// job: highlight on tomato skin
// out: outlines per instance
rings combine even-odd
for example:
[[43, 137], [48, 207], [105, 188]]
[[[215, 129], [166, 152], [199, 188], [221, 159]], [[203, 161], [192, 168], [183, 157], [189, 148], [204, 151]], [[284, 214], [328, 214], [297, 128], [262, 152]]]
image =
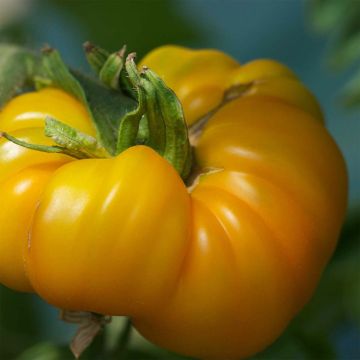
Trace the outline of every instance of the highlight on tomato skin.
[[[131, 318], [136, 329], [147, 339], [162, 347], [181, 354], [202, 359], [239, 359], [254, 355], [275, 341], [311, 297], [335, 248], [347, 206], [347, 171], [342, 155], [324, 125], [322, 112], [315, 98], [290, 69], [275, 61], [263, 59], [242, 65], [218, 50], [194, 50], [173, 46], [166, 46], [152, 51], [138, 66], [146, 65], [158, 73], [179, 98], [189, 127], [203, 116], [218, 108], [205, 125], [193, 150], [198, 176], [189, 188], [169, 160], [147, 145], [135, 144], [113, 157], [77, 160], [61, 153], [44, 153], [22, 147], [4, 139], [0, 140], [0, 197], [13, 205], [11, 211], [0, 209], [0, 282], [18, 291], [33, 291], [50, 304], [58, 308]], [[9, 101], [0, 114], [0, 129], [25, 142], [50, 146], [55, 144], [43, 134], [45, 117], [51, 116], [83, 133], [96, 137], [95, 126], [86, 106], [62, 90], [50, 88], [21, 95]], [[227, 89], [247, 85], [246, 90], [230, 101], [223, 101]]]

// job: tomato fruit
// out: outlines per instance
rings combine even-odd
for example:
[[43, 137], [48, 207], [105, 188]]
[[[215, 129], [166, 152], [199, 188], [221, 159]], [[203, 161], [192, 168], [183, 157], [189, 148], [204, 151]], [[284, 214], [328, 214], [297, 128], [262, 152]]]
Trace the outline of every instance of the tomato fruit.
[[[51, 304], [60, 308], [131, 317], [134, 325], [146, 338], [161, 346], [183, 354], [205, 359], [238, 359], [254, 354], [273, 342], [310, 298], [335, 247], [346, 209], [347, 189], [346, 167], [340, 151], [324, 126], [320, 107], [313, 96], [288, 68], [272, 60], [258, 60], [242, 66], [225, 54], [212, 50], [192, 51], [184, 48], [168, 46], [152, 51], [141, 63], [157, 71], [180, 98], [189, 125], [214, 108], [219, 107], [205, 126], [194, 147], [195, 160], [201, 176], [188, 188], [170, 163], [147, 145], [135, 145], [109, 159], [87, 159], [75, 161], [67, 155], [39, 153], [2, 140], [0, 144], [0, 166], [1, 196], [10, 207], [0, 209], [0, 282], [19, 290], [34, 291]], [[18, 96], [7, 104], [0, 115], [0, 129], [32, 143], [50, 143], [42, 134], [44, 114], [49, 114], [90, 135], [95, 135], [91, 121], [82, 104], [60, 90], [49, 88], [38, 92]], [[226, 89], [247, 85], [246, 90], [231, 101], [222, 102]]]

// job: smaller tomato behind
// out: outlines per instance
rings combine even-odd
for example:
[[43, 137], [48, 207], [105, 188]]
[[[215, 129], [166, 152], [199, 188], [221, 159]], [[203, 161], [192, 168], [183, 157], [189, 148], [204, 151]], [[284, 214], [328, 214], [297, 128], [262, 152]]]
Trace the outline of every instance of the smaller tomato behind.
[[228, 86], [231, 86], [235, 84], [241, 84], [250, 83], [254, 81], [266, 80], [274, 78], [283, 77], [297, 79], [296, 74], [285, 65], [277, 61], [269, 59], [256, 59], [242, 65], [237, 68], [233, 72], [230, 77]]
[[276, 61], [268, 59], [257, 59], [241, 65], [229, 56], [217, 50], [191, 50], [176, 46], [162, 46], [152, 51], [141, 61], [140, 66], [145, 65], [151, 68], [161, 76], [170, 88], [172, 88], [180, 100], [183, 107], [187, 124], [191, 125], [216, 108], [221, 104], [227, 91], [237, 86], [236, 96], [267, 95], [299, 108], [309, 113], [323, 123], [323, 115], [320, 107], [314, 96], [288, 67]]
[[211, 49], [199, 50], [192, 50], [176, 46], [169, 45], [160, 47], [152, 51], [141, 61], [139, 66], [147, 66], [156, 72], [176, 94], [182, 103], [187, 124], [191, 125], [205, 115], [211, 110], [217, 107], [221, 102], [228, 84], [228, 77], [231, 72], [239, 66], [238, 62], [221, 51]]
[[81, 131], [90, 135], [95, 136], [95, 129], [92, 124], [86, 109], [78, 100], [64, 91], [54, 88], [46, 88], [39, 91], [26, 93], [18, 96], [9, 101], [0, 113], [0, 131], [12, 132], [19, 129], [37, 127], [43, 128], [45, 119], [48, 116], [52, 117]]

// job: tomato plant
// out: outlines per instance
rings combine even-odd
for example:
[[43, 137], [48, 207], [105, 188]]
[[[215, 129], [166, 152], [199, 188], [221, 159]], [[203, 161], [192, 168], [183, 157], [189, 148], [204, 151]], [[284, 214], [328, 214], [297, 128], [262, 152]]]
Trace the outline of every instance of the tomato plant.
[[3, 132], [0, 148], [0, 166], [1, 196], [10, 207], [0, 209], [0, 282], [16, 290], [33, 291], [57, 308], [116, 316], [128, 315], [140, 333], [158, 345], [183, 354], [205, 359], [235, 359], [249, 356], [261, 350], [275, 340], [312, 295], [320, 276], [334, 249], [346, 209], [347, 191], [346, 169], [341, 153], [325, 127], [322, 113], [316, 100], [290, 69], [272, 60], [258, 60], [242, 65], [223, 53], [213, 50], [192, 50], [171, 46], [156, 49], [142, 60], [137, 71], [132, 53], [124, 61], [124, 50], [113, 54], [89, 44], [86, 48], [89, 60], [103, 84], [93, 83], [81, 75], [68, 70], [56, 52], [47, 49], [40, 63], [40, 72], [34, 77], [38, 90], [18, 96], [7, 102], [0, 113], [0, 128]]

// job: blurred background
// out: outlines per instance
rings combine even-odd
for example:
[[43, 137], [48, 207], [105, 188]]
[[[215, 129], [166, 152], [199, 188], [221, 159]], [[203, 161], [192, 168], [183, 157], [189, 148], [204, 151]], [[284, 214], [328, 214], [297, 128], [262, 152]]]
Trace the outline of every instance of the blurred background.
[[[279, 340], [263, 353], [257, 355], [255, 359], [360, 359], [360, 144], [360, 1], [356, 0], [100, 0], [0, 0], [0, 42], [14, 42], [38, 49], [46, 43], [59, 49], [67, 63], [88, 73], [81, 46], [85, 40], [90, 40], [110, 50], [116, 50], [126, 43], [130, 51], [136, 51], [140, 57], [154, 47], [168, 43], [178, 44], [196, 48], [213, 47], [225, 51], [241, 62], [263, 57], [277, 59], [292, 68], [319, 99], [326, 115], [327, 125], [346, 158], [350, 180], [349, 212], [337, 250], [325, 273], [314, 297]], [[74, 333], [75, 327], [60, 322], [56, 311], [34, 296], [15, 293], [0, 286], [0, 359], [64, 360], [73, 358], [65, 345]], [[121, 359], [185, 359], [152, 346], [136, 333], [131, 337], [129, 349], [121, 352]], [[123, 324], [122, 320], [116, 319], [108, 330], [110, 343], [112, 333], [116, 335]], [[85, 352], [84, 359], [103, 359], [95, 350]]]

